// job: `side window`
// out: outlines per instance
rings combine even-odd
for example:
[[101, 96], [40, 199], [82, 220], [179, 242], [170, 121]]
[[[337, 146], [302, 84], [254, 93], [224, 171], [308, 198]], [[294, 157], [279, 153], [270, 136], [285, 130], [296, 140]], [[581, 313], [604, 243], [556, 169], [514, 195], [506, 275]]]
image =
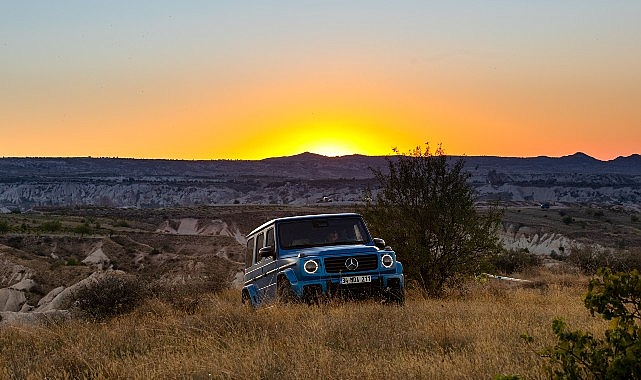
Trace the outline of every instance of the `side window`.
[[256, 242], [254, 252], [255, 262], [260, 262], [262, 259], [259, 254], [259, 250], [264, 246], [264, 232], [260, 232], [256, 237]]
[[275, 239], [274, 228], [270, 228], [266, 233], [266, 239], [265, 246], [270, 246], [274, 248], [275, 250]]
[[247, 241], [246, 253], [245, 262], [245, 267], [250, 267], [253, 263], [253, 258], [254, 248], [255, 238], [253, 237]]

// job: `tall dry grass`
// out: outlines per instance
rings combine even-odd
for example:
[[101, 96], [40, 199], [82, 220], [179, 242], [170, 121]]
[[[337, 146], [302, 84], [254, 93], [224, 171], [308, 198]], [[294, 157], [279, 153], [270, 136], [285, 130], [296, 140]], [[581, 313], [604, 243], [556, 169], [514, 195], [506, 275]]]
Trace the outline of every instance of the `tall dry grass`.
[[[591, 316], [581, 303], [587, 278], [574, 275], [548, 275], [542, 276], [548, 286], [524, 288], [496, 282], [472, 283], [454, 291], [444, 299], [426, 299], [411, 291], [404, 307], [383, 305], [372, 302], [332, 303], [320, 306], [280, 305], [253, 310], [241, 306], [237, 290], [209, 296], [200, 303], [196, 311], [185, 312], [160, 301], [150, 301], [130, 314], [102, 323], [73, 321], [45, 326], [5, 326], [0, 329], [0, 379], [126, 378], [131, 379], [168, 378], [290, 379], [331, 378], [337, 379], [420, 378], [446, 379], [491, 378], [497, 374], [518, 374], [526, 378], [544, 378], [543, 361], [537, 354], [543, 347], [555, 344], [550, 323], [555, 316], [563, 317], [573, 329], [582, 329], [597, 333], [606, 329], [603, 320]], [[520, 336], [525, 332], [536, 340], [527, 344]]]

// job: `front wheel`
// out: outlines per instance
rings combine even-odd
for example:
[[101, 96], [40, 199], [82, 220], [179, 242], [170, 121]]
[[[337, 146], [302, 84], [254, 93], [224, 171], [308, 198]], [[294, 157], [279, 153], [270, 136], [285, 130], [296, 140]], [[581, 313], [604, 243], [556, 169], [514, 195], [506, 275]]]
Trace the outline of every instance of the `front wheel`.
[[244, 306], [252, 307], [253, 308], [254, 306], [249, 293], [247, 290], [242, 290], [241, 297], [241, 301]]
[[290, 281], [285, 277], [280, 277], [277, 282], [277, 297], [279, 301], [285, 303], [289, 303], [296, 302], [298, 298], [296, 294], [292, 288]]

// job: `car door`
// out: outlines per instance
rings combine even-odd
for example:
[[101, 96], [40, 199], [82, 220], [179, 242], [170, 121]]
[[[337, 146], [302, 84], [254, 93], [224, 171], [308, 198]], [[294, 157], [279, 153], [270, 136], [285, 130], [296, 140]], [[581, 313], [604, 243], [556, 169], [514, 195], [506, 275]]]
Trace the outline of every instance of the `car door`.
[[264, 258], [263, 275], [265, 282], [264, 295], [265, 299], [273, 299], [276, 295], [276, 287], [277, 277], [279, 270], [279, 260], [277, 259], [278, 255], [275, 238], [274, 226], [266, 230], [264, 245], [266, 247], [272, 247], [273, 251], [273, 256]]

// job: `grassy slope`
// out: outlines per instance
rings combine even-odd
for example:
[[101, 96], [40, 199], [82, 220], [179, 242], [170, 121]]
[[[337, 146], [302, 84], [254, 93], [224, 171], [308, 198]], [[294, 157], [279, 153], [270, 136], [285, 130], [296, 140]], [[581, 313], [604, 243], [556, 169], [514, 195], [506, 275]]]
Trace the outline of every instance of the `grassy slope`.
[[[405, 307], [399, 308], [369, 303], [334, 304], [317, 307], [278, 305], [256, 311], [241, 308], [238, 291], [206, 296], [193, 314], [154, 299], [141, 309], [103, 324], [74, 321], [37, 327], [7, 326], [0, 328], [0, 378], [164, 378], [169, 377], [222, 378], [490, 378], [496, 374], [520, 374], [530, 378], [543, 378], [542, 361], [536, 353], [554, 342], [550, 326], [553, 316], [563, 316], [573, 329], [584, 329], [597, 333], [606, 328], [600, 319], [590, 317], [581, 302], [588, 278], [571, 275], [547, 275], [542, 280], [550, 285], [544, 289], [511, 288], [497, 283], [474, 283], [442, 300], [426, 300], [412, 293]], [[245, 233], [269, 218], [306, 212], [351, 211], [338, 208], [292, 208], [283, 206], [237, 207], [230, 206], [167, 210], [103, 209], [53, 209], [43, 213], [1, 216], [15, 231], [3, 236], [4, 240], [23, 235], [24, 246], [19, 251], [5, 247], [4, 255], [41, 273], [56, 273], [55, 280], [70, 279], [83, 274], [87, 267], [59, 265], [47, 255], [54, 243], [61, 258], [74, 257], [93, 239], [115, 239], [124, 235], [146, 246], [158, 247], [162, 253], [152, 257], [172, 257], [187, 244], [223, 244], [221, 239], [159, 235], [152, 233], [158, 225], [168, 219], [187, 217], [203, 219], [220, 218], [239, 227]], [[578, 207], [559, 210], [541, 210], [536, 208], [508, 209], [504, 221], [567, 234], [575, 238], [587, 237], [614, 245], [623, 237], [627, 246], [638, 246], [640, 225], [626, 212]], [[70, 229], [86, 221], [101, 225], [89, 236], [81, 237]], [[39, 228], [52, 219], [61, 221], [62, 230], [42, 235]], [[130, 250], [137, 251], [143, 248], [119, 244], [123, 264]], [[535, 343], [527, 344], [518, 337], [524, 333], [535, 336]], [[563, 223], [560, 211], [576, 219], [570, 224]], [[42, 281], [52, 287], [58, 282], [44, 277]], [[14, 232], [24, 223], [26, 231], [22, 234]], [[125, 220], [129, 227], [118, 226]], [[232, 238], [226, 238], [230, 244], [236, 244]]]
[[[519, 374], [529, 378], [543, 378], [542, 359], [536, 354], [543, 346], [555, 344], [550, 326], [553, 316], [563, 316], [571, 327], [598, 332], [605, 328], [603, 321], [590, 316], [581, 301], [587, 278], [573, 275], [548, 275], [544, 280], [550, 284], [547, 288], [515, 288], [497, 282], [473, 283], [444, 299], [431, 301], [411, 292], [404, 308], [373, 303], [339, 303], [319, 306], [279, 305], [252, 311], [240, 305], [237, 291], [229, 291], [207, 297], [192, 315], [159, 301], [151, 301], [135, 312], [99, 325], [74, 321], [42, 327], [3, 327], [0, 331], [0, 378], [7, 378], [196, 378], [318, 378], [490, 378], [496, 374]], [[534, 343], [527, 344], [519, 337], [524, 332], [536, 337]]]

